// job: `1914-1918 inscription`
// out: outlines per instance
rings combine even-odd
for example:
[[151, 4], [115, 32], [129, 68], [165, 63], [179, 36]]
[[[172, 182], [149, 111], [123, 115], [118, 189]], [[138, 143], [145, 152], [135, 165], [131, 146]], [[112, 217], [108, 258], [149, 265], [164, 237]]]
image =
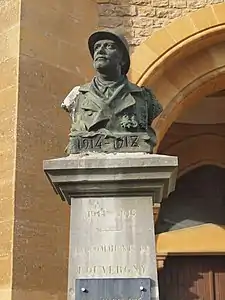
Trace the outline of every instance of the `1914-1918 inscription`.
[[[94, 210], [88, 210], [87, 213], [87, 220], [91, 220], [94, 218], [109, 217], [109, 214], [114, 212], [111, 212], [108, 210], [104, 208], [98, 208]], [[125, 220], [131, 218], [135, 218], [137, 214], [137, 213], [136, 209], [129, 209], [127, 210], [121, 209], [117, 211], [119, 212], [114, 213], [115, 216], [119, 218], [119, 217], [124, 219]]]
[[144, 150], [148, 151], [149, 149], [149, 145], [142, 140], [139, 135], [127, 135], [121, 134], [116, 137], [104, 136], [105, 135], [96, 134], [98, 135], [90, 136], [80, 136], [74, 137], [73, 142], [74, 151], [77, 153], [80, 152], [135, 152], [140, 151], [140, 149], [144, 151]]
[[76, 299], [79, 300], [93, 300], [91, 299], [98, 300], [150, 300], [151, 296], [151, 278], [127, 278], [121, 279], [115, 278], [109, 279], [103, 278], [105, 279], [76, 279], [76, 285], [75, 289], [76, 293]]
[[87, 198], [77, 201], [75, 222], [76, 226], [76, 232], [82, 230], [89, 233], [92, 238], [88, 240], [82, 235], [73, 247], [74, 268], [73, 269], [74, 274], [79, 278], [106, 277], [110, 278], [143, 277], [150, 275], [151, 248], [150, 241], [151, 232], [148, 230], [151, 226], [149, 222], [149, 216], [152, 211], [152, 201], [151, 197], [129, 198], [125, 197], [123, 202], [119, 199], [107, 198], [108, 199], [96, 198]]

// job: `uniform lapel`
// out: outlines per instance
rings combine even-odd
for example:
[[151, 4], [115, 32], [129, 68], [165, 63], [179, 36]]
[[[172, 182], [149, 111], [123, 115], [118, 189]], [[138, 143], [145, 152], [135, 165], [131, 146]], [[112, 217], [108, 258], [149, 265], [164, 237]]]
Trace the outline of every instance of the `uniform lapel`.
[[135, 98], [132, 96], [136, 93], [140, 93], [141, 89], [141, 88], [127, 81], [126, 85], [124, 87], [121, 91], [117, 96], [118, 97], [114, 100], [115, 102], [115, 106], [114, 104], [115, 110], [115, 114], [117, 114], [121, 112], [129, 107], [134, 105], [136, 102]]
[[122, 97], [118, 97], [114, 100], [115, 102], [115, 108], [114, 113], [117, 114], [121, 112], [129, 107], [134, 105], [136, 102], [133, 96], [129, 93], [124, 93]]
[[110, 119], [110, 112], [107, 104], [104, 100], [101, 95], [98, 95], [97, 90], [97, 89], [90, 83], [81, 87], [79, 91], [83, 94], [83, 99], [80, 105], [81, 109], [83, 109], [87, 111], [90, 111], [90, 115], [84, 121], [87, 129], [90, 130], [99, 123]]
[[79, 90], [83, 95], [84, 98], [82, 102], [82, 108], [87, 109], [93, 110], [94, 111], [98, 111], [104, 108], [105, 105], [104, 100], [100, 94], [101, 93], [97, 93], [97, 89], [91, 84], [93, 83], [88, 83], [88, 84], [81, 86]]

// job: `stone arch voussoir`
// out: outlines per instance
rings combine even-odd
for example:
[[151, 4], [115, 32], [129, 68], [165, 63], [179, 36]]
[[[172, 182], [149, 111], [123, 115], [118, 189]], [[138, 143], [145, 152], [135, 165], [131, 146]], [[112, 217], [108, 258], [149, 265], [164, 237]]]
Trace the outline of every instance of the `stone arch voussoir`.
[[167, 155], [176, 155], [176, 153], [179, 153], [179, 170], [178, 177], [180, 177], [192, 170], [201, 166], [206, 165], [214, 165], [223, 168], [225, 167], [225, 140], [224, 136], [217, 135], [213, 134], [209, 134], [205, 133], [200, 135], [190, 137], [190, 138], [186, 139], [174, 144], [167, 149]]
[[129, 75], [130, 79], [139, 85], [150, 86], [164, 107], [164, 111], [155, 121], [153, 125], [158, 135], [159, 144], [160, 143], [171, 124], [175, 121], [179, 114], [190, 105], [205, 95], [212, 93], [224, 88], [225, 82], [225, 61], [224, 57], [225, 49], [225, 11], [225, 3], [221, 3], [206, 7], [174, 21], [164, 28], [156, 32], [137, 48], [133, 54], [131, 60], [131, 67]]

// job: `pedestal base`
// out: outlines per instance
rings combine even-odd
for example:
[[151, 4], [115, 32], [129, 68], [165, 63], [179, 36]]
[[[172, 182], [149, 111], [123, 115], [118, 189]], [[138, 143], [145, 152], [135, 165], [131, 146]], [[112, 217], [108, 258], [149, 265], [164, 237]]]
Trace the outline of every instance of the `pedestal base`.
[[[151, 292], [152, 299], [157, 299], [158, 294], [156, 264], [154, 224], [153, 215], [153, 205], [151, 196], [141, 197], [126, 197], [92, 197], [76, 199], [72, 198], [71, 205], [71, 217], [69, 274], [69, 288], [71, 296], [69, 299], [74, 300], [74, 278], [109, 278], [113, 279], [118, 278], [128, 279], [133, 278], [147, 278], [151, 279]], [[108, 299], [114, 299], [112, 294]]]
[[[153, 208], [154, 203], [158, 203], [174, 189], [177, 166], [177, 158], [165, 156], [140, 153], [99, 154], [85, 155], [72, 155], [68, 157], [44, 162], [44, 168], [50, 181], [63, 200], [67, 200], [71, 205], [70, 246], [68, 292], [68, 300], [86, 300], [92, 299], [111, 300], [118, 300], [159, 299], [157, 277]], [[88, 284], [94, 296], [87, 293], [88, 286], [81, 287], [81, 282]], [[145, 282], [145, 286], [140, 285], [139, 282]], [[131, 280], [135, 288], [131, 288]], [[146, 289], [145, 294], [140, 288]], [[76, 291], [75, 287], [83, 290]], [[138, 284], [141, 286], [136, 290]]]

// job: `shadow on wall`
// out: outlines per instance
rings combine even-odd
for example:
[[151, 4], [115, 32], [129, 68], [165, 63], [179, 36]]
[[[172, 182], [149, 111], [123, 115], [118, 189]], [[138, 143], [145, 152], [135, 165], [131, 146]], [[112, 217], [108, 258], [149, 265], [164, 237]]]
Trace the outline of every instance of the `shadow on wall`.
[[201, 225], [207, 223], [211, 223], [221, 225], [225, 225], [225, 169], [210, 165], [207, 165], [194, 169], [178, 179], [175, 190], [168, 198], [163, 200], [156, 224], [156, 234]]
[[65, 156], [64, 150], [68, 142], [68, 137], [70, 126], [70, 117], [60, 106], [63, 100], [73, 87], [87, 81], [92, 77], [91, 60], [88, 50], [87, 43], [88, 36], [97, 26], [98, 17], [96, 4], [93, 0], [77, 1], [72, 0], [36, 1], [21, 1], [20, 56], [18, 105], [17, 110], [17, 132], [15, 200], [14, 214], [15, 218], [15, 225], [13, 255], [13, 277], [12, 286], [13, 292], [12, 299], [34, 300], [39, 299], [53, 299], [62, 300], [66, 299], [67, 290], [69, 237], [69, 223], [70, 209], [68, 205], [60, 200], [51, 187], [43, 171], [43, 160]]

